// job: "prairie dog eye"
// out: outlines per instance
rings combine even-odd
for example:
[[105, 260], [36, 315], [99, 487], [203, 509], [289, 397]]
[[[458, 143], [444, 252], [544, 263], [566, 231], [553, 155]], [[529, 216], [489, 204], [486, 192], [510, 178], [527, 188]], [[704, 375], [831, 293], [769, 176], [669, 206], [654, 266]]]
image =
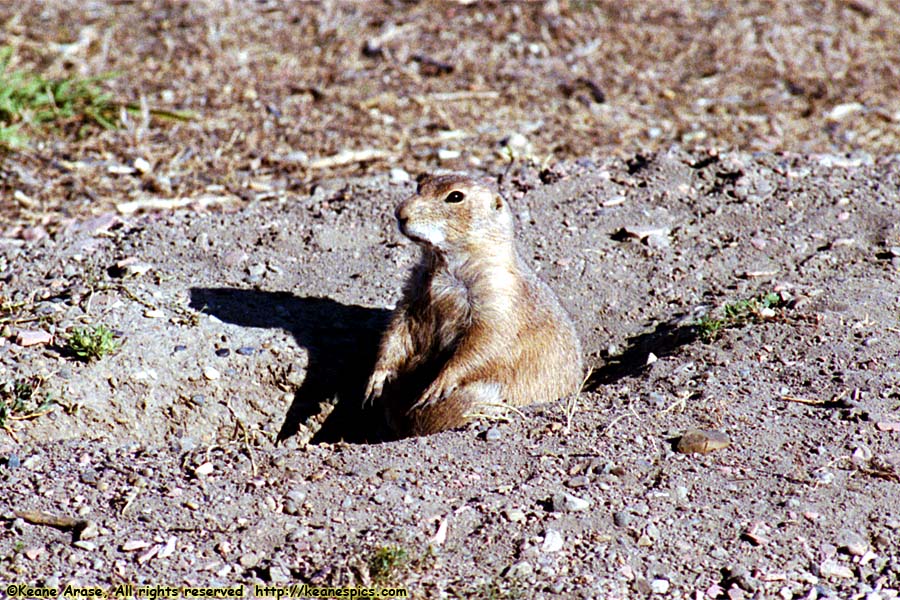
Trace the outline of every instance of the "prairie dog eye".
[[463, 193], [459, 191], [452, 191], [446, 196], [445, 201], [447, 203], [457, 203], [462, 201], [466, 197]]

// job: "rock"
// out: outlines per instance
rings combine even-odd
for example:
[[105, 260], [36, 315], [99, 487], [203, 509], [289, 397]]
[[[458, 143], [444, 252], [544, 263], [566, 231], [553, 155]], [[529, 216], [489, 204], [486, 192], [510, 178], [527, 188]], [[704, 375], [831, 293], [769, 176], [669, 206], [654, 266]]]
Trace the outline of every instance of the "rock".
[[829, 485], [834, 482], [835, 476], [832, 472], [822, 470], [818, 470], [812, 474], [812, 478], [820, 485]]
[[110, 271], [115, 277], [130, 278], [138, 277], [148, 272], [153, 266], [141, 261], [136, 257], [133, 256], [117, 261]]
[[461, 151], [445, 149], [438, 149], [437, 156], [439, 161], [446, 161], [458, 159], [461, 155]]
[[533, 568], [529, 562], [525, 561], [520, 561], [507, 568], [505, 575], [507, 578], [514, 579], [524, 579], [530, 577], [533, 573]]
[[503, 437], [499, 429], [495, 427], [490, 427], [485, 433], [485, 440], [489, 442], [493, 442], [498, 441]]
[[177, 537], [175, 536], [170, 536], [167, 540], [166, 544], [158, 551], [157, 556], [159, 558], [166, 558], [172, 555], [176, 549]]
[[215, 355], [218, 357], [226, 357], [230, 356], [230, 349], [226, 348], [219, 348], [215, 350]]
[[401, 168], [392, 168], [390, 171], [390, 181], [393, 183], [404, 183], [409, 182], [411, 178], [408, 172]]
[[214, 465], [210, 462], [205, 462], [197, 467], [195, 470], [196, 475], [205, 476], [210, 475], [214, 469]]
[[558, 531], [551, 529], [547, 529], [541, 549], [542, 552], [549, 553], [557, 552], [563, 548], [564, 544], [564, 538]]
[[827, 113], [826, 117], [828, 120], [837, 121], [841, 120], [854, 113], [863, 110], [864, 106], [857, 102], [852, 102], [850, 103], [846, 103], [835, 106], [831, 111]]
[[568, 493], [561, 493], [553, 496], [551, 502], [553, 511], [558, 512], [578, 512], [587, 510], [591, 506], [591, 502]]
[[242, 346], [236, 350], [236, 353], [243, 356], [252, 356], [256, 352], [256, 348], [249, 346]]
[[668, 592], [670, 585], [669, 581], [662, 579], [654, 579], [649, 582], [650, 588], [652, 593], [657, 594], [665, 594]]
[[149, 162], [143, 158], [139, 157], [133, 160], [133, 166], [135, 170], [142, 174], [146, 174], [152, 171], [152, 168]]
[[533, 153], [533, 147], [527, 138], [527, 137], [520, 133], [514, 132], [503, 140], [503, 146], [510, 155], [515, 158], [525, 158], [529, 156]]
[[284, 584], [291, 581], [291, 574], [288, 568], [278, 565], [274, 565], [269, 568], [269, 580], [274, 584]]
[[[654, 237], [658, 239], [654, 242], [658, 244], [663, 243], [668, 247], [668, 237], [671, 233], [671, 229], [667, 227], [647, 226], [625, 226], [620, 229], [614, 238], [621, 240], [633, 239], [647, 243], [649, 237]], [[659, 241], [665, 238], [665, 242]]]
[[142, 549], [146, 548], [150, 545], [148, 542], [141, 540], [132, 540], [125, 542], [121, 547], [122, 552], [131, 552]]
[[840, 531], [837, 536], [838, 550], [852, 556], [863, 556], [869, 549], [869, 545], [865, 538], [854, 531], [845, 529]]
[[52, 343], [53, 339], [53, 335], [47, 332], [40, 330], [20, 330], [17, 335], [15, 340], [18, 345], [25, 347], [48, 344]]
[[627, 527], [633, 522], [633, 518], [629, 512], [625, 511], [618, 511], [613, 514], [613, 519], [615, 526], [620, 527]]
[[722, 432], [715, 430], [691, 430], [682, 435], [676, 446], [676, 451], [682, 453], [706, 453], [728, 447], [730, 444], [730, 440], [727, 435]]
[[506, 509], [504, 512], [505, 517], [511, 522], [524, 522], [526, 518], [525, 512], [519, 509], [512, 508], [510, 509]]
[[17, 468], [21, 466], [21, 462], [19, 458], [16, 454], [12, 453], [7, 457], [6, 466], [10, 468]]
[[391, 467], [389, 467], [382, 470], [379, 474], [383, 480], [390, 481], [395, 481], [401, 477], [401, 473], [397, 470]]
[[89, 540], [98, 537], [100, 533], [98, 525], [93, 521], [88, 520], [84, 522], [83, 526], [78, 530], [76, 532], [76, 536], [78, 540]]
[[73, 543], [74, 546], [89, 552], [96, 550], [97, 546], [93, 542], [85, 541], [77, 541]]
[[824, 560], [819, 567], [819, 573], [821, 577], [831, 579], [838, 578], [851, 579], [855, 577], [853, 571], [848, 567], [832, 559]]
[[212, 367], [205, 367], [203, 370], [203, 374], [206, 379], [211, 380], [216, 380], [221, 377], [221, 373], [216, 369]]
[[239, 561], [241, 565], [244, 569], [250, 569], [254, 567], [258, 564], [260, 560], [260, 556], [252, 552], [250, 552], [245, 554], [240, 557]]
[[570, 488], [575, 489], [587, 486], [590, 481], [588, 477], [584, 475], [580, 475], [571, 478], [567, 481], [565, 485]]

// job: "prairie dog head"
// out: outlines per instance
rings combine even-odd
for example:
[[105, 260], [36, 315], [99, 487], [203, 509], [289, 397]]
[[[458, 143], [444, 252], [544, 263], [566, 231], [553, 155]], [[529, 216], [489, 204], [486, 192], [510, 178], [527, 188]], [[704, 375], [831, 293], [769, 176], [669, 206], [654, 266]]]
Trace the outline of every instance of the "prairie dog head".
[[416, 194], [403, 201], [396, 210], [396, 215], [401, 232], [413, 241], [440, 252], [469, 251], [482, 248], [490, 252], [490, 245], [511, 244], [513, 237], [513, 219], [507, 203], [501, 196], [485, 185], [462, 175], [429, 176], [423, 179]]

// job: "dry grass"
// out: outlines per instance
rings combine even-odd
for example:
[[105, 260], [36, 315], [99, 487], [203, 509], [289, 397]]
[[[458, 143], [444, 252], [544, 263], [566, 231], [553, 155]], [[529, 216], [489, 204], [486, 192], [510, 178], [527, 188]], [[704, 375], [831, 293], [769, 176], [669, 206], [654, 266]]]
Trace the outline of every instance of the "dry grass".
[[[505, 159], [499, 150], [510, 132], [526, 134], [538, 161], [650, 151], [672, 145], [811, 152], [893, 152], [900, 141], [900, 12], [893, 2], [873, 0], [804, 0], [796, 3], [695, 1], [478, 3], [423, 2], [396, 9], [383, 3], [169, 2], [89, 4], [67, 1], [44, 3], [30, 1], [0, 6], [0, 42], [15, 49], [15, 68], [51, 78], [86, 78], [114, 71], [120, 75], [102, 86], [118, 102], [138, 109], [121, 113], [122, 123], [116, 131], [98, 131], [83, 139], [60, 138], [51, 132], [32, 140], [29, 150], [6, 155], [0, 168], [0, 195], [18, 191], [18, 202], [3, 202], [0, 217], [9, 236], [18, 222], [56, 228], [67, 216], [109, 211], [115, 202], [147, 196], [192, 197], [211, 192], [248, 200], [304, 193], [316, 178], [396, 165], [414, 171], [443, 167], [499, 169]], [[372, 159], [344, 164], [314, 162], [347, 150], [372, 151]], [[186, 123], [165, 118], [165, 111], [193, 111], [198, 119]], [[439, 162], [438, 149], [459, 150], [460, 158]], [[127, 169], [140, 157], [150, 164], [149, 172]]]

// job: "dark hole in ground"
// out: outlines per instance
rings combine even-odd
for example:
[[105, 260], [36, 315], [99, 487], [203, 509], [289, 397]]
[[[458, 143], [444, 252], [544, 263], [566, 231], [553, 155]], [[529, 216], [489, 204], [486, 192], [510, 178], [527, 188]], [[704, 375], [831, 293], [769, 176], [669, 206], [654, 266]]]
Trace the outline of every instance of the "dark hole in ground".
[[310, 443], [333, 443], [341, 440], [352, 443], [372, 443], [389, 439], [382, 411], [376, 406], [362, 406], [365, 386], [374, 366], [379, 341], [388, 321], [390, 311], [343, 304], [328, 298], [296, 296], [290, 293], [228, 288], [191, 288], [190, 308], [210, 314], [225, 322], [246, 327], [279, 328], [291, 333], [299, 345], [308, 350], [307, 374], [286, 414], [277, 438], [280, 443], [296, 434], [301, 423], [319, 412], [321, 402], [336, 402], [335, 407]]

